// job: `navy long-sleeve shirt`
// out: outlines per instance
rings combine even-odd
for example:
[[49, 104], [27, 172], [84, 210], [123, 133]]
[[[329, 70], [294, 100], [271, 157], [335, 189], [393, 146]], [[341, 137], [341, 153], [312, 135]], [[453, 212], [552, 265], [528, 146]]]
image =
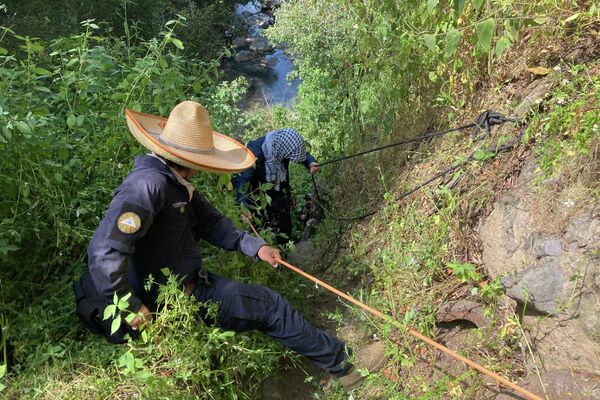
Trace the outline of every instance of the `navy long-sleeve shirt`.
[[[247, 186], [251, 185], [252, 181], [255, 180], [261, 183], [266, 183], [265, 170], [265, 156], [262, 149], [262, 146], [265, 140], [265, 136], [264, 136], [249, 142], [247, 146], [257, 158], [254, 166], [236, 175], [232, 179], [233, 186], [236, 191], [236, 203], [240, 205], [248, 205]], [[308, 169], [311, 163], [316, 163], [315, 158], [308, 151], [306, 154], [306, 159], [302, 164]], [[282, 186], [281, 191], [287, 188], [289, 184], [289, 173], [286, 181]], [[289, 160], [284, 160], [284, 165], [288, 170]]]
[[248, 256], [256, 257], [258, 251], [266, 242], [238, 229], [202, 196], [196, 190], [191, 197], [186, 187], [180, 183], [169, 167], [156, 157], [145, 155], [136, 158], [135, 167], [116, 190], [109, 207], [88, 245], [88, 267], [97, 290], [109, 300], [115, 291], [120, 297], [131, 291], [130, 309], [136, 311], [143, 304], [151, 304], [156, 300], [157, 290], [156, 285], [148, 292], [143, 287], [144, 282], [151, 274], [156, 283], [164, 283], [165, 279], [161, 269], [166, 268], [183, 279], [185, 283], [192, 281], [201, 270], [202, 256], [197, 240], [202, 239], [220, 248], [239, 251]]

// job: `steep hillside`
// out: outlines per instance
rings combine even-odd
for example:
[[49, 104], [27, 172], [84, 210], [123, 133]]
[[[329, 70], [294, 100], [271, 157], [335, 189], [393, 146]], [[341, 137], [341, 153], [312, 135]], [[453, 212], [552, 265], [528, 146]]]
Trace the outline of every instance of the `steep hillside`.
[[[300, 72], [314, 68], [326, 57], [343, 60], [319, 75], [321, 89], [312, 85], [316, 76], [307, 71], [311, 93], [300, 87], [300, 104], [294, 122], [306, 125], [318, 144], [333, 131], [341, 131], [353, 141], [323, 143], [323, 153], [331, 158], [398, 141], [403, 138], [470, 123], [483, 110], [495, 110], [519, 121], [492, 128], [489, 136], [469, 130], [382, 151], [323, 167], [321, 196], [327, 199], [324, 224], [310, 244], [301, 244], [297, 262], [397, 320], [435, 338], [448, 347], [548, 399], [598, 398], [599, 329], [597, 312], [600, 233], [598, 207], [600, 174], [599, 147], [600, 100], [599, 25], [595, 8], [586, 3], [573, 10], [543, 9], [550, 17], [532, 28], [522, 27], [515, 41], [481, 68], [445, 70], [440, 66], [429, 69], [440, 75], [425, 92], [389, 103], [388, 91], [381, 93], [379, 109], [396, 110], [393, 123], [384, 115], [381, 120], [364, 119], [369, 109], [346, 107], [347, 101], [365, 101], [363, 87], [381, 71], [364, 69], [370, 60], [355, 61], [365, 52], [374, 53], [378, 50], [356, 47], [366, 36], [379, 34], [383, 16], [367, 6], [354, 17], [372, 19], [371, 31], [339, 36], [348, 22], [325, 9], [341, 11], [344, 7], [326, 2], [316, 6], [293, 1], [284, 16], [296, 22], [299, 3], [311, 17], [322, 16], [320, 28], [308, 25], [309, 37], [294, 38], [281, 29], [283, 38], [296, 45], [300, 56], [309, 51], [311, 65], [301, 64]], [[369, 376], [368, 383], [351, 395], [355, 398], [489, 398], [503, 392], [505, 388], [391, 326], [348, 304], [349, 308], [338, 305], [338, 311], [321, 314], [338, 322], [338, 333], [356, 348], [375, 339], [385, 341], [392, 358], [384, 372]], [[406, 197], [407, 192], [444, 170], [465, 160], [470, 161]], [[459, 59], [466, 65], [473, 62], [470, 44], [462, 42]], [[324, 393], [324, 398], [346, 398], [342, 388]], [[347, 40], [348, 48], [329, 47], [327, 40]], [[357, 119], [355, 124], [333, 118], [337, 112]], [[311, 53], [311, 37], [322, 46], [319, 55]], [[360, 78], [344, 78], [348, 64]], [[333, 82], [352, 82], [354, 92]], [[435, 47], [425, 37], [426, 53]], [[387, 50], [392, 51], [394, 38], [389, 39]], [[319, 123], [314, 123], [314, 112], [320, 113]], [[344, 58], [355, 51], [354, 62]], [[402, 87], [406, 81], [399, 77], [397, 85]], [[308, 106], [310, 118], [301, 115]], [[313, 108], [319, 100], [324, 108]]]

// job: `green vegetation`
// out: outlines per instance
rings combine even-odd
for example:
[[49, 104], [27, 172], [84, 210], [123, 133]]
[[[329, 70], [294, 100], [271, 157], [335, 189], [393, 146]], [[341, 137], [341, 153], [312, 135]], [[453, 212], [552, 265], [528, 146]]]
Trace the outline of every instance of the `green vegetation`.
[[[279, 108], [249, 115], [237, 108], [247, 87], [245, 81], [221, 82], [220, 62], [224, 54], [220, 37], [232, 2], [110, 1], [91, 9], [88, 2], [62, 1], [63, 7], [41, 1], [29, 2], [12, 18], [18, 2], [7, 2], [0, 38], [0, 263], [0, 323], [13, 342], [18, 366], [8, 373], [0, 364], [0, 395], [9, 398], [257, 398], [262, 380], [275, 373], [280, 357], [295, 357], [262, 334], [235, 335], [196, 322], [195, 313], [215, 310], [188, 300], [178, 289], [173, 277], [162, 292], [162, 308], [142, 340], [115, 347], [79, 327], [73, 312], [71, 281], [84, 270], [85, 248], [115, 188], [143, 150], [128, 133], [122, 112], [127, 108], [164, 115], [181, 99], [195, 99], [207, 106], [217, 130], [250, 139], [273, 127], [294, 126], [311, 142], [312, 152], [322, 160], [464, 123], [486, 109], [513, 112], [517, 99], [506, 94], [510, 85], [534, 80], [527, 67], [544, 66], [556, 83], [550, 98], [541, 100], [528, 120], [523, 149], [531, 148], [539, 168], [542, 197], [553, 197], [542, 181], [559, 177], [574, 188], [559, 201], [574, 201], [579, 206], [598, 200], [599, 63], [591, 58], [565, 60], [573, 43], [586, 39], [599, 19], [594, 2], [438, 1], [403, 1], [291, 0], [278, 10], [277, 25], [267, 31], [272, 40], [287, 42], [302, 82], [294, 110]], [[468, 133], [458, 133], [417, 146], [392, 149], [323, 169], [318, 181], [326, 183], [324, 194], [334, 216], [351, 216], [377, 209], [374, 218], [348, 226], [329, 216], [321, 225], [315, 242], [330, 250], [321, 262], [326, 280], [350, 291], [362, 282], [356, 297], [429, 336], [437, 332], [436, 311], [447, 300], [466, 297], [483, 305], [486, 315], [496, 320], [502, 288], [498, 280], [490, 281], [483, 270], [474, 225], [522, 164], [520, 156], [505, 154], [493, 157], [482, 149], [514, 137], [492, 137], [481, 143], [468, 138]], [[482, 398], [485, 389], [479, 376], [465, 369], [433, 379], [422, 371], [443, 360], [400, 329], [377, 323], [355, 309], [328, 315], [363, 335], [345, 338], [355, 346], [374, 334], [390, 343], [392, 373], [371, 375], [354, 398], [411, 399]], [[473, 328], [459, 350], [491, 369], [514, 380], [522, 378], [524, 362], [518, 344], [520, 322], [513, 313], [492, 332]], [[244, 282], [269, 283], [302, 309], [310, 287], [287, 272], [276, 272], [237, 254], [210, 249], [203, 264], [212, 271]], [[229, 217], [239, 222], [228, 176], [201, 174], [194, 184]], [[398, 202], [399, 194], [477, 150], [479, 155], [448, 178]], [[311, 186], [308, 174], [292, 169], [297, 199]], [[336, 386], [321, 398], [346, 399], [348, 395]]]
[[[218, 59], [206, 61], [183, 55], [184, 45], [173, 33], [185, 22], [180, 18], [167, 21], [158, 38], [131, 44], [124, 38], [99, 35], [97, 22], [89, 20], [82, 23], [82, 33], [45, 42], [16, 34], [4, 27], [2, 39], [10, 37], [19, 46], [14, 50], [0, 48], [0, 149], [3, 153], [1, 164], [0, 227], [1, 296], [0, 312], [4, 337], [9, 336], [15, 346], [16, 368], [2, 379], [2, 395], [8, 398], [95, 398], [139, 395], [156, 398], [252, 398], [259, 388], [256, 383], [272, 372], [277, 360], [284, 354], [279, 346], [262, 335], [235, 336], [197, 323], [194, 316], [198, 306], [189, 308], [191, 302], [175, 292], [175, 284], [165, 291], [165, 312], [159, 314], [144, 343], [131, 343], [124, 348], [112, 346], [86, 332], [74, 316], [71, 283], [84, 270], [85, 248], [111, 197], [111, 193], [132, 166], [134, 156], [144, 152], [127, 131], [123, 115], [125, 107], [165, 115], [182, 99], [198, 99], [209, 109], [216, 129], [225, 132], [253, 131], [260, 119], [245, 117], [236, 106], [245, 90], [244, 80], [219, 83]], [[243, 281], [279, 283], [281, 287], [296, 287], [298, 283], [240, 255], [212, 251], [205, 259], [205, 265], [223, 275]], [[194, 184], [236, 221], [239, 217], [230, 188], [229, 176], [202, 174]], [[241, 389], [237, 384], [246, 380], [250, 382]], [[297, 289], [290, 297], [299, 296]]]
[[[70, 36], [81, 31], [80, 22], [92, 19], [96, 21], [98, 26], [97, 32], [103, 36], [110, 35], [118, 37], [125, 37], [128, 44], [137, 44], [141, 41], [152, 39], [158, 35], [167, 21], [182, 17], [188, 22], [175, 27], [175, 33], [180, 40], [186, 43], [186, 52], [207, 61], [218, 56], [225, 43], [224, 32], [232, 23], [233, 0], [104, 0], [100, 2], [89, 0], [54, 0], [50, 2], [41, 0], [29, 0], [25, 2], [18, 0], [5, 0], [0, 5], [0, 24], [10, 28], [22, 35], [47, 40]], [[5, 47], [16, 47], [21, 43], [10, 36], [4, 39]]]

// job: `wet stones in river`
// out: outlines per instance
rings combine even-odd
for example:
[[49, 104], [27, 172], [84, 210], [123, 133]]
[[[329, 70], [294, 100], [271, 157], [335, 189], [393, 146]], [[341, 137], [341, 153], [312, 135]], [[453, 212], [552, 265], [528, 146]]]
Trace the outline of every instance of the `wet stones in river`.
[[262, 36], [258, 36], [258, 37], [250, 39], [248, 42], [249, 42], [249, 46], [250, 50], [263, 53], [273, 51], [274, 47], [266, 38]]
[[234, 59], [235, 62], [240, 63], [246, 62], [254, 59], [258, 56], [253, 52], [248, 50], [242, 50], [235, 54]]

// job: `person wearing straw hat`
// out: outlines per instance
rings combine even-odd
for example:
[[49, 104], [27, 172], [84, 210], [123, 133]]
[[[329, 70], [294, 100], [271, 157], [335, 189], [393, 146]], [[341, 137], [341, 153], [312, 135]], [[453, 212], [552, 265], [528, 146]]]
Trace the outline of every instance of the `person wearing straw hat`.
[[[241, 252], [247, 256], [262, 260], [275, 267], [280, 256], [279, 251], [261, 239], [238, 229], [197, 191], [189, 181], [199, 171], [226, 173], [240, 172], [252, 166], [256, 158], [245, 146], [226, 136], [213, 131], [209, 115], [202, 105], [192, 101], [184, 101], [174, 108], [167, 119], [126, 109], [126, 120], [132, 135], [152, 153], [136, 158], [134, 168], [115, 191], [114, 196], [88, 247], [88, 273], [95, 289], [109, 303], [115, 293], [121, 297], [130, 292], [129, 309], [137, 314], [127, 328], [138, 329], [151, 320], [157, 297], [157, 286], [167, 280], [161, 270], [165, 267], [182, 279], [185, 291], [201, 302], [211, 301], [218, 304], [219, 310], [215, 323], [223, 329], [239, 331], [259, 329], [309, 359], [344, 382], [355, 382], [361, 379], [348, 354], [344, 343], [337, 338], [312, 326], [280, 294], [264, 286], [239, 283], [205, 271], [202, 267], [202, 255], [197, 242], [202, 239], [218, 247]], [[381, 361], [383, 350], [380, 343], [379, 350], [356, 351], [354, 364], [371, 369], [374, 360]], [[151, 274], [154, 282], [150, 287], [144, 285]], [[78, 302], [86, 295], [77, 296]]]
[[270, 183], [274, 186], [266, 192], [272, 198], [263, 213], [259, 211], [272, 226], [277, 234], [277, 243], [284, 244], [291, 238], [292, 230], [292, 220], [291, 216], [292, 202], [291, 188], [289, 184], [289, 165], [290, 161], [303, 164], [312, 175], [318, 171], [319, 165], [313, 156], [306, 151], [304, 138], [295, 128], [285, 128], [271, 131], [259, 138], [249, 142], [247, 146], [256, 158], [255, 166], [233, 176], [232, 183], [236, 192], [236, 204], [253, 209], [259, 209], [259, 203], [248, 197], [248, 193], [256, 194], [264, 183]]

